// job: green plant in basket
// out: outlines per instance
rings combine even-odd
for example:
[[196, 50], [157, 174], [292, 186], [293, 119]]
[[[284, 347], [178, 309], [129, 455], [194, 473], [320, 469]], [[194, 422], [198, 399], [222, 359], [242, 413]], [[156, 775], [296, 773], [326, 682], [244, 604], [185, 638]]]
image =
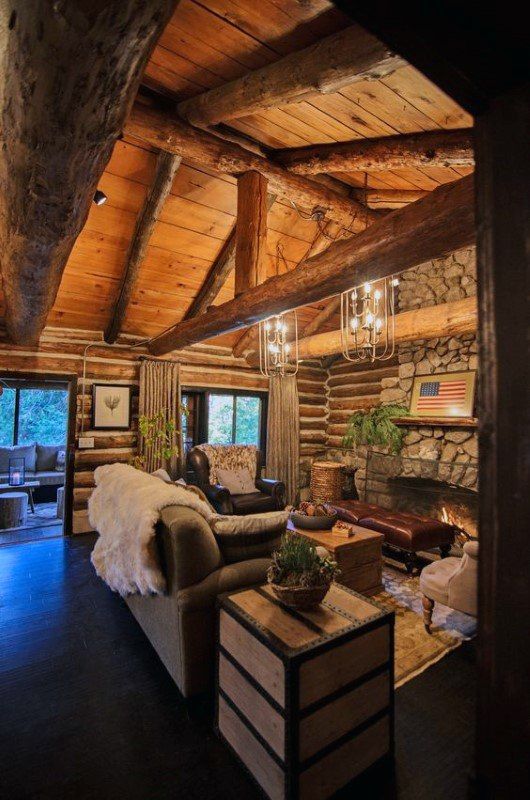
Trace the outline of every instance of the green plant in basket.
[[348, 421], [346, 433], [343, 439], [343, 447], [349, 447], [360, 445], [387, 445], [392, 453], [397, 453], [402, 449], [405, 432], [393, 423], [393, 419], [397, 417], [409, 416], [409, 412], [404, 406], [392, 404], [374, 407], [368, 410], [360, 410], [354, 413]]
[[328, 557], [323, 557], [318, 554], [314, 545], [306, 538], [295, 533], [289, 532], [282, 537], [280, 549], [272, 554], [272, 563], [268, 570], [267, 576], [270, 583], [285, 587], [308, 587], [328, 586], [339, 573], [336, 562]]

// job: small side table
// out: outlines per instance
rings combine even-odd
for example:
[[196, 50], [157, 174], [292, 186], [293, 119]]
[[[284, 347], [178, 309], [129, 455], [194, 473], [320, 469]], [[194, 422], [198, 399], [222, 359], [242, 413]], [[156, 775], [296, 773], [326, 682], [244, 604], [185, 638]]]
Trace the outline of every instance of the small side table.
[[337, 578], [337, 582], [367, 596], [375, 594], [383, 590], [382, 575], [382, 546], [384, 542], [384, 535], [367, 529], [360, 526], [352, 525], [354, 536], [348, 538], [335, 535], [329, 530], [310, 530], [295, 527], [289, 518], [287, 528], [311, 540], [315, 546], [323, 546], [337, 563], [341, 573]]
[[35, 514], [35, 508], [33, 494], [33, 489], [40, 486], [40, 481], [27, 481], [23, 484], [18, 486], [12, 486], [8, 484], [0, 484], [0, 494], [7, 492], [24, 492], [27, 494], [32, 513]]
[[271, 800], [325, 800], [374, 763], [393, 754], [393, 637], [394, 613], [337, 584], [332, 585], [323, 603], [311, 611], [294, 611], [276, 599], [269, 586], [241, 590], [220, 598], [216, 726], [218, 732]]
[[28, 495], [24, 492], [12, 491], [10, 492], [4, 492], [0, 497], [0, 529], [18, 528], [26, 523], [27, 515]]

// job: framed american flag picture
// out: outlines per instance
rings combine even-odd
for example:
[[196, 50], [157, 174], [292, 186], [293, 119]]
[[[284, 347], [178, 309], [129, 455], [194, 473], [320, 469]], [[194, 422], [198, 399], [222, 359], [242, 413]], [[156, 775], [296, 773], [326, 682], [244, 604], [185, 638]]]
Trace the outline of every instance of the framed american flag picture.
[[475, 395], [476, 371], [467, 371], [421, 376], [415, 377], [412, 392], [410, 411], [411, 415], [429, 417], [473, 417]]

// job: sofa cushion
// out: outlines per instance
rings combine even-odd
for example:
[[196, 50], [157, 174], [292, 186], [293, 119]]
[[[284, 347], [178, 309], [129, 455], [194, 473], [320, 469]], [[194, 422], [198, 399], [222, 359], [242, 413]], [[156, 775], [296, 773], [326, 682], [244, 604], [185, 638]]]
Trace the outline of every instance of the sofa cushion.
[[36, 472], [30, 478], [28, 475], [28, 480], [33, 480], [38, 481], [41, 486], [47, 486], [64, 485], [65, 479], [65, 473], [54, 470], [50, 470], [48, 471]]
[[232, 494], [237, 494], [237, 495], [254, 493], [256, 489], [255, 483], [248, 468], [234, 469], [229, 469], [217, 468], [217, 474], [220, 485], [224, 486]]
[[37, 443], [36, 448], [36, 471], [45, 471], [54, 470], [57, 464], [57, 454], [59, 449], [64, 449], [64, 445], [41, 445]]
[[0, 473], [9, 473], [9, 460], [12, 458], [25, 458], [25, 471], [35, 471], [36, 467], [36, 443], [28, 445], [19, 445], [11, 447], [0, 447]]
[[268, 556], [279, 546], [281, 535], [285, 533], [289, 511], [274, 511], [262, 514], [253, 514], [246, 516], [218, 516], [211, 523], [213, 530], [224, 558], [227, 563]]

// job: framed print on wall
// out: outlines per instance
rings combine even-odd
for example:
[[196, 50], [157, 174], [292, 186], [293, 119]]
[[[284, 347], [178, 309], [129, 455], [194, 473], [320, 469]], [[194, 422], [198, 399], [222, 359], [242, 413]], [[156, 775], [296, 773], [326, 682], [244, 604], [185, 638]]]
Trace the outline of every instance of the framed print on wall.
[[100, 384], [94, 384], [92, 396], [92, 429], [103, 429], [126, 430], [130, 428], [131, 414], [131, 386]]
[[473, 417], [476, 381], [476, 371], [467, 371], [421, 376], [415, 376], [413, 385], [410, 408], [411, 415], [416, 416], [452, 418], [450, 417]]

